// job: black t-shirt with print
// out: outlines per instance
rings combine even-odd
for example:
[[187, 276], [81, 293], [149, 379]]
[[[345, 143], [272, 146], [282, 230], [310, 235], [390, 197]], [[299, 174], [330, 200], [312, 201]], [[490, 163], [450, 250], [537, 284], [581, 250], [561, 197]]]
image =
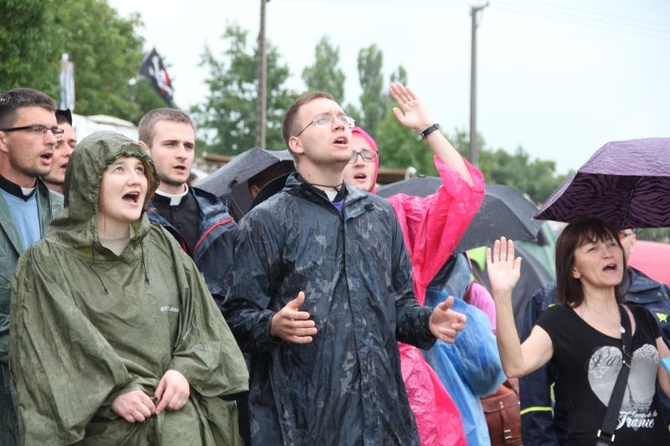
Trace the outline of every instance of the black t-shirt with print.
[[[555, 305], [547, 310], [536, 323], [550, 335], [554, 348], [554, 355], [551, 361], [563, 386], [570, 415], [568, 444], [593, 446], [596, 441], [596, 433], [600, 429], [613, 387], [622, 364], [622, 340], [605, 335], [587, 324], [569, 306]], [[660, 416], [656, 382], [659, 361], [656, 340], [660, 335], [658, 327], [650, 313], [642, 307], [630, 306], [636, 322], [632, 341], [633, 359], [616, 431], [615, 445], [670, 445], [670, 436]]]

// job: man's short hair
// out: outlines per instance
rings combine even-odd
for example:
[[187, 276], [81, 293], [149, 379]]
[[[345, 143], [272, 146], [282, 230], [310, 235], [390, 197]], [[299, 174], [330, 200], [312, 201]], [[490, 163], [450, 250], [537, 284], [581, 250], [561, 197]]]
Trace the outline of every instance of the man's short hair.
[[284, 118], [282, 126], [282, 137], [287, 148], [293, 153], [290, 148], [288, 142], [291, 136], [293, 136], [301, 130], [299, 127], [300, 123], [297, 122], [297, 115], [300, 109], [303, 105], [316, 99], [323, 98], [335, 101], [332, 95], [326, 92], [320, 91], [312, 91], [304, 94], [294, 101], [287, 111]]
[[16, 88], [0, 93], [0, 128], [7, 128], [12, 126], [16, 119], [18, 109], [26, 107], [40, 107], [51, 112], [55, 113], [57, 108], [56, 101], [41, 91], [29, 88]]
[[159, 109], [154, 109], [145, 114], [140, 121], [138, 128], [139, 140], [145, 143], [149, 147], [153, 145], [154, 129], [155, 124], [160, 121], [166, 121], [189, 124], [195, 131], [195, 126], [190, 116], [186, 113], [180, 110], [171, 108], [157, 108]]
[[56, 114], [57, 124], [62, 124], [67, 123], [71, 126], [73, 125], [72, 114], [70, 110], [71, 109], [59, 109], [54, 113]]

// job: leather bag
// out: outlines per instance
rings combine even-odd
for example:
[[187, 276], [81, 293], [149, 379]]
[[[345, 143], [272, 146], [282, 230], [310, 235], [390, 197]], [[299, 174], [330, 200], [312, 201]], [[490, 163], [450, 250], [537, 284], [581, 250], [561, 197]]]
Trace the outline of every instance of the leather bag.
[[522, 444], [521, 437], [521, 424], [520, 411], [519, 388], [518, 378], [508, 378], [495, 393], [486, 397], [480, 398], [487, 422], [492, 446], [517, 446]]

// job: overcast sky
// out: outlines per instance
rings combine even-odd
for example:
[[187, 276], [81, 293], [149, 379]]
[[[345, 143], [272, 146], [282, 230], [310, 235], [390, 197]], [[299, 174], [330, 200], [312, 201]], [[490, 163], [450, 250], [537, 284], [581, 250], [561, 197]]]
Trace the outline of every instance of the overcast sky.
[[[670, 135], [670, 0], [492, 0], [481, 16], [477, 37], [478, 43], [477, 124], [488, 148], [503, 148], [513, 153], [519, 145], [534, 158], [556, 161], [559, 174], [578, 168], [606, 141]], [[470, 103], [470, 3], [466, 0], [273, 0], [267, 3], [266, 34], [291, 69], [290, 87], [302, 93], [306, 89], [300, 75], [305, 67], [314, 63], [314, 47], [326, 34], [340, 50], [340, 65], [347, 77], [345, 102], [360, 102], [356, 63], [359, 50], [375, 43], [383, 52], [385, 78], [401, 64], [408, 71], [409, 83], [427, 103], [432, 115], [449, 133], [458, 128], [469, 131]], [[204, 100], [208, 92], [203, 82], [208, 72], [197, 65], [206, 44], [219, 55], [223, 48], [222, 34], [227, 23], [237, 23], [255, 39], [259, 28], [260, 0], [192, 0], [185, 2], [166, 2], [162, 0], [107, 0], [123, 16], [139, 11], [146, 26], [140, 31], [146, 40], [146, 50], [155, 47], [166, 63], [175, 89], [175, 101], [182, 109]]]

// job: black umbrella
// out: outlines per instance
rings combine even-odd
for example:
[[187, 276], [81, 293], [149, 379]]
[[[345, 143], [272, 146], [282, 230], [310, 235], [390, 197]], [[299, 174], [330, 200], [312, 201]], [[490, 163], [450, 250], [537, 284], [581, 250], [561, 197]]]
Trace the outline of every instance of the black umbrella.
[[[463, 251], [480, 246], [491, 246], [495, 240], [502, 236], [515, 240], [534, 240], [537, 236], [543, 221], [534, 220], [533, 217], [537, 211], [535, 205], [513, 188], [505, 185], [491, 184], [486, 184], [486, 195], [483, 203], [458, 245], [457, 252]], [[442, 183], [441, 178], [419, 176], [384, 186], [379, 188], [378, 195], [386, 197], [400, 193], [424, 197], [435, 192]]]
[[216, 195], [228, 204], [232, 215], [238, 220], [250, 210], [253, 199], [249, 187], [248, 180], [264, 172], [271, 174], [270, 179], [295, 169], [292, 156], [288, 150], [271, 150], [256, 148], [252, 148], [236, 156], [229, 162], [212, 173], [202, 180], [196, 183], [196, 186]]
[[436, 177], [426, 176], [419, 176], [381, 186], [377, 190], [379, 196], [387, 197], [401, 193], [413, 196], [424, 197], [434, 193], [442, 183], [441, 179]]

